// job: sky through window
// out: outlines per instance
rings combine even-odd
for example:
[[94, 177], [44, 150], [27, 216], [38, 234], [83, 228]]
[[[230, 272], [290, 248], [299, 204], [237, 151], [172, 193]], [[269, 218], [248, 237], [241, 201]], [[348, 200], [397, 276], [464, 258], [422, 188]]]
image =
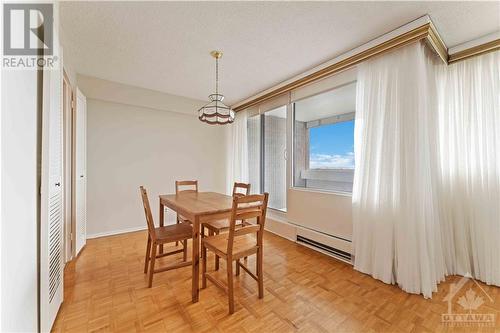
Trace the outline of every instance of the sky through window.
[[310, 128], [310, 154], [309, 158], [310, 162], [310, 169], [335, 169], [339, 168], [354, 169], [354, 120], [351, 120], [322, 126]]

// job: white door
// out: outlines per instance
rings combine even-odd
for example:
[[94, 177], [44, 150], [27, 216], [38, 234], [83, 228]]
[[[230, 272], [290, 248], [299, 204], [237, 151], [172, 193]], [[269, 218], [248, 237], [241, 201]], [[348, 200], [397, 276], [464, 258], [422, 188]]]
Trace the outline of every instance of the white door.
[[87, 115], [86, 98], [79, 89], [77, 89], [75, 114], [73, 115], [74, 123], [74, 145], [74, 171], [74, 204], [73, 202], [74, 211], [76, 240], [75, 245], [77, 256], [86, 243], [86, 157], [86, 127]]
[[42, 136], [42, 149], [41, 210], [40, 245], [40, 306], [41, 324], [40, 331], [49, 333], [63, 299], [63, 227], [62, 164], [62, 72], [59, 66], [53, 69], [43, 71], [43, 87]]

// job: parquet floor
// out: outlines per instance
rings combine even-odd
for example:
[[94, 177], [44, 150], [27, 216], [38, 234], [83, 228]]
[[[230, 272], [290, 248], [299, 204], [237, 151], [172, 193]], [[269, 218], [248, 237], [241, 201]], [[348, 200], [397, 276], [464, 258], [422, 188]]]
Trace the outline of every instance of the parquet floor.
[[[447, 332], [451, 331], [470, 332], [476, 331], [500, 332], [500, 288], [480, 284], [491, 300], [484, 295], [480, 299], [484, 302], [473, 312], [497, 315], [493, 327], [481, 327], [476, 324], [470, 327], [449, 327], [441, 324], [441, 314], [447, 312], [447, 303], [444, 299], [449, 290], [450, 283], [458, 281], [460, 277], [450, 277], [440, 285], [438, 291], [431, 300], [405, 293], [395, 286], [387, 285], [352, 269], [349, 265], [269, 233], [265, 233], [264, 261], [265, 283], [265, 297], [261, 301], [257, 297], [257, 286], [254, 280], [242, 272], [240, 277], [236, 278], [235, 290], [236, 312], [228, 316], [226, 295], [208, 281], [208, 288], [201, 291], [199, 303], [191, 304], [191, 267], [184, 268], [155, 275], [152, 289], [147, 288], [146, 275], [142, 273], [146, 239], [145, 231], [120, 235], [89, 240], [81, 255], [65, 267], [65, 298], [53, 328], [53, 332], [192, 332], [348, 332]], [[455, 298], [465, 295], [465, 289], [473, 289], [480, 295], [479, 288], [471, 281]], [[453, 311], [464, 313], [464, 309], [453, 299]], [[181, 259], [181, 255], [177, 258], [161, 258], [159, 262]], [[225, 274], [225, 268], [222, 260], [221, 274]], [[249, 259], [250, 268], [254, 266], [254, 259]], [[213, 260], [209, 261], [209, 269], [213, 268]]]

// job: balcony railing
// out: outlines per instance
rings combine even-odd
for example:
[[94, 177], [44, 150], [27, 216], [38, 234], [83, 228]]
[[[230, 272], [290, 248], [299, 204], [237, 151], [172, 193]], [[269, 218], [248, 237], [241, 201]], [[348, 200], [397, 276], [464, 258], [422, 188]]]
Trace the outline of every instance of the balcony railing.
[[354, 174], [354, 169], [339, 168], [335, 169], [313, 169], [301, 170], [300, 177], [305, 185], [301, 187], [307, 188], [325, 190], [330, 191], [352, 193], [352, 186]]

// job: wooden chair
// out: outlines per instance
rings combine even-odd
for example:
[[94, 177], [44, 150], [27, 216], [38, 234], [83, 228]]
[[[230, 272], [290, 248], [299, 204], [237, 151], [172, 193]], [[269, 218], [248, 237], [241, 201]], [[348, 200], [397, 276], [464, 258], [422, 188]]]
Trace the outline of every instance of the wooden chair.
[[[175, 184], [176, 194], [183, 193], [197, 193], [198, 191], [198, 181], [196, 180], [192, 181], [176, 181]], [[187, 186], [191, 188], [185, 189], [181, 189], [181, 185], [182, 187]]]
[[[180, 193], [197, 193], [198, 191], [198, 183], [195, 179], [195, 181], [176, 181], [175, 184], [176, 195]], [[178, 224], [182, 222], [186, 222], [191, 224], [191, 221], [181, 215], [180, 216], [177, 212], [177, 217], [176, 219]], [[181, 189], [181, 187], [190, 187], [187, 189]], [[178, 242], [174, 243], [177, 247], [178, 243]]]
[[[210, 221], [202, 224], [201, 229], [201, 237], [203, 238], [205, 235], [205, 228], [208, 230], [209, 236], [214, 235], [220, 234], [220, 232], [228, 229], [230, 224], [229, 219], [221, 219], [223, 220]], [[240, 183], [235, 182], [233, 186], [233, 190], [232, 194], [233, 198], [242, 196], [249, 195], [250, 191], [250, 184]], [[215, 269], [218, 270], [219, 268], [219, 259], [217, 255], [215, 257]], [[236, 221], [239, 222], [238, 226], [240, 226], [246, 222], [242, 221]]]
[[[232, 195], [233, 197], [240, 196], [250, 195], [250, 190], [251, 184], [241, 183], [235, 182], [233, 186], [233, 190]], [[240, 188], [243, 191], [239, 192]]]
[[[148, 273], [148, 263], [150, 264], [149, 273], [149, 287], [152, 288], [153, 274], [169, 270], [191, 265], [191, 261], [187, 261], [187, 240], [192, 238], [192, 226], [187, 223], [181, 223], [160, 227], [155, 227], [146, 190], [142, 185], [140, 189], [148, 230], [148, 236], [144, 269], [144, 273]], [[183, 252], [183, 262], [155, 270], [155, 259]], [[179, 242], [179, 241], [183, 243], [183, 249], [176, 250], [160, 254], [157, 255], [157, 246], [167, 243]]]
[[[234, 197], [230, 222], [229, 232], [203, 238], [202, 241], [202, 251], [203, 255], [202, 268], [202, 288], [206, 288], [206, 283], [207, 279], [223, 290], [228, 294], [229, 312], [230, 314], [234, 313], [233, 272], [233, 267], [232, 262], [236, 260], [236, 275], [240, 274], [240, 267], [258, 282], [258, 292], [259, 298], [263, 298], [263, 235], [268, 199], [268, 193], [263, 194]], [[207, 272], [207, 249], [213, 252], [221, 258], [227, 261], [227, 285], [218, 280]], [[256, 274], [252, 273], [247, 267], [240, 262], [240, 258], [256, 254]], [[256, 218], [258, 222], [255, 224], [242, 226], [241, 228], [235, 229], [237, 220], [246, 220]], [[254, 238], [251, 234], [256, 234]]]

